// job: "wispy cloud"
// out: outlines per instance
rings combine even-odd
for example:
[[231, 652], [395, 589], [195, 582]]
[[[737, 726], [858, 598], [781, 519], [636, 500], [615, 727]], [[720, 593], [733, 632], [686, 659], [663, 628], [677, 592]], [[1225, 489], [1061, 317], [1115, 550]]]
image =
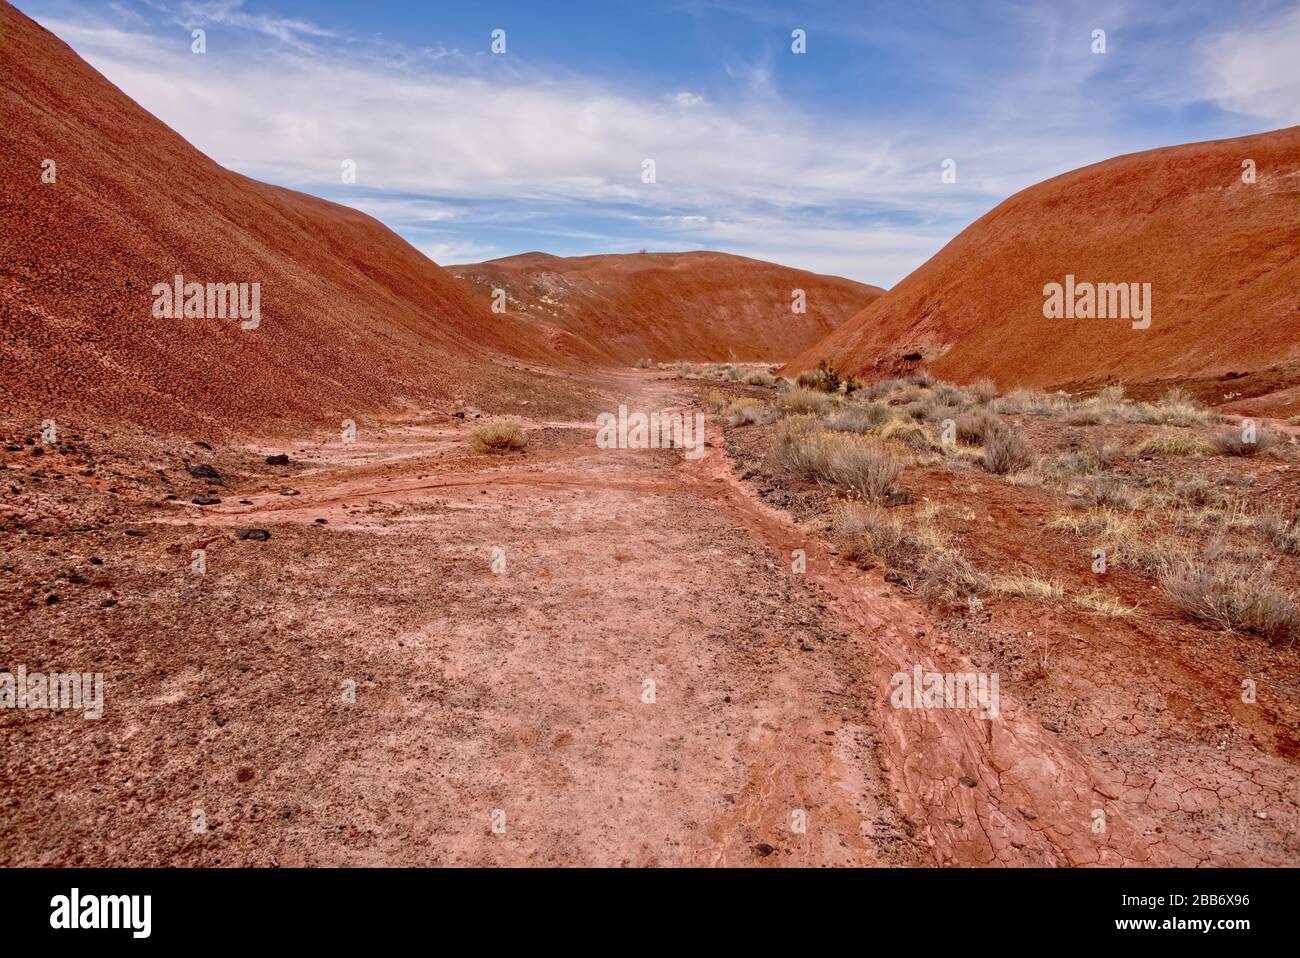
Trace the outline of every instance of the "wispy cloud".
[[[883, 15], [858, 39], [866, 46], [889, 44], [898, 59], [920, 58], [940, 75], [931, 101], [903, 108], [865, 98], [861, 110], [822, 110], [779, 94], [772, 50], [726, 69], [736, 77], [732, 96], [724, 98], [676, 85], [655, 90], [518, 59], [489, 70], [504, 58], [465, 58], [438, 44], [373, 46], [301, 19], [249, 12], [242, 0], [153, 1], [164, 21], [147, 28], [131, 17], [55, 17], [42, 20], [119, 86], [217, 161], [253, 176], [325, 195], [375, 214], [436, 258], [514, 252], [512, 234], [527, 234], [528, 248], [548, 248], [545, 232], [591, 253], [608, 248], [721, 248], [890, 286], [1009, 193], [1074, 166], [1161, 143], [1157, 134], [1135, 133], [1123, 110], [1098, 105], [1173, 96], [1156, 82], [1164, 62], [1148, 62], [1155, 44], [1126, 55], [1151, 22], [1141, 8], [1118, 2], [1063, 14], [1054, 7], [991, 7], [997, 45], [962, 60], [959, 29], [923, 36]], [[1209, 59], [1177, 67], [1181, 78], [1200, 70], [1214, 80], [1194, 94], [1256, 117], [1295, 117], [1295, 71], [1284, 40], [1300, 32], [1299, 14], [1275, 30], [1216, 37]], [[212, 45], [203, 57], [165, 35], [166, 25], [218, 24], [244, 33], [247, 42]], [[1113, 52], [1098, 58], [1087, 50], [1091, 24], [1108, 24]], [[356, 185], [340, 182], [343, 160], [356, 163]], [[940, 180], [943, 160], [956, 161], [956, 183]], [[641, 181], [645, 159], [655, 160], [656, 183]]]

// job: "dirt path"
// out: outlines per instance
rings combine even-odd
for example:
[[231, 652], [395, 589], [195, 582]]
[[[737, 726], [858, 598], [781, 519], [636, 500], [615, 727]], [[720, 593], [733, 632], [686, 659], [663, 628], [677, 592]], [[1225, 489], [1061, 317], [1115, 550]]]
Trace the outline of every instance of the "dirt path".
[[[58, 759], [15, 783], [18, 810], [0, 842], [0, 860], [19, 862], [330, 865], [334, 864], [859, 865], [918, 864], [929, 859], [893, 803], [880, 767], [862, 641], [844, 635], [822, 597], [682, 470], [678, 452], [597, 450], [592, 424], [550, 423], [526, 456], [449, 462], [419, 452], [463, 448], [469, 428], [407, 424], [380, 431], [284, 484], [297, 494], [230, 491], [215, 508], [161, 510], [132, 560], [112, 656], [118, 663], [104, 720], [86, 725], [108, 756], [100, 766], [49, 722], [20, 725], [18, 740]], [[653, 410], [671, 405], [670, 384], [644, 376], [627, 376], [628, 405]], [[43, 841], [22, 820], [64, 822], [68, 843]], [[268, 542], [235, 541], [232, 526], [270, 528]], [[184, 575], [193, 548], [206, 549], [206, 575]], [[65, 642], [80, 642], [69, 619]]]

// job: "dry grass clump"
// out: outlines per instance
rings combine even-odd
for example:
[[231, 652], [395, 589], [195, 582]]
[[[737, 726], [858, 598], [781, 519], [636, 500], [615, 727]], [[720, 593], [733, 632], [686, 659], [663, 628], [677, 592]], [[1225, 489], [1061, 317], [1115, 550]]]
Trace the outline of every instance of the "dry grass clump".
[[1059, 580], [1042, 578], [1027, 574], [997, 576], [992, 580], [991, 587], [993, 591], [1004, 595], [1028, 599], [1047, 601], [1062, 599], [1065, 590]]
[[1070, 425], [1083, 426], [1102, 425], [1106, 420], [1106, 411], [1095, 402], [1086, 402], [1067, 414], [1065, 418], [1066, 423]]
[[826, 419], [826, 427], [834, 431], [858, 433], [868, 433], [892, 419], [892, 411], [886, 406], [876, 402], [850, 404], [834, 412]]
[[1136, 511], [1144, 503], [1140, 493], [1109, 476], [1098, 476], [1086, 481], [1083, 502], [1092, 507], [1130, 511]]
[[999, 424], [997, 428], [987, 431], [984, 438], [984, 461], [986, 470], [998, 475], [1008, 475], [1027, 468], [1034, 462], [1027, 446], [1020, 434], [1009, 427]]
[[967, 388], [969, 394], [976, 403], [986, 404], [997, 398], [998, 394], [996, 383], [990, 378], [982, 377], [971, 383]]
[[865, 499], [883, 499], [893, 491], [902, 467], [898, 460], [874, 442], [853, 434], [831, 432], [820, 428], [813, 416], [785, 420], [778, 429], [775, 442], [769, 454], [769, 461], [776, 470], [788, 476], [813, 480], [843, 486]]
[[783, 412], [792, 415], [803, 415], [807, 414], [824, 415], [834, 408], [835, 402], [829, 395], [823, 392], [798, 386], [782, 391], [778, 401]]
[[1218, 508], [1227, 504], [1230, 497], [1226, 492], [1203, 477], [1195, 477], [1191, 479], [1174, 483], [1168, 493], [1171, 504], [1176, 508], [1188, 508], [1197, 509]]
[[1001, 421], [998, 417], [984, 409], [980, 409], [975, 411], [962, 414], [955, 418], [956, 430], [956, 438], [959, 443], [973, 446], [982, 444], [987, 435], [1000, 426]]
[[1228, 631], [1258, 634], [1272, 641], [1293, 641], [1300, 636], [1300, 610], [1293, 595], [1273, 585], [1271, 567], [1246, 568], [1228, 563], [1212, 563], [1198, 558], [1182, 557], [1167, 564], [1160, 574], [1160, 581], [1171, 601], [1190, 618], [1210, 623]]
[[1094, 441], [1066, 451], [1055, 456], [1047, 463], [1047, 471], [1056, 475], [1066, 477], [1081, 475], [1090, 475], [1106, 471], [1112, 468], [1120, 454], [1115, 446], [1103, 441]]
[[1102, 590], [1093, 590], [1072, 596], [1072, 601], [1078, 606], [1091, 613], [1108, 617], [1119, 618], [1131, 617], [1137, 613], [1138, 607], [1127, 605], [1114, 595]]
[[899, 443], [916, 449], [931, 451], [939, 449], [940, 445], [923, 426], [914, 420], [894, 418], [888, 421], [879, 431], [878, 435], [882, 441]]
[[749, 385], [771, 387], [776, 385], [777, 381], [770, 371], [764, 370], [759, 370], [750, 373], [744, 378], [744, 382]]
[[1292, 555], [1300, 555], [1300, 519], [1294, 518], [1289, 519], [1276, 512], [1266, 512], [1255, 517], [1252, 524], [1255, 531], [1270, 545], [1279, 552]]
[[747, 424], [764, 424], [772, 421], [775, 417], [775, 412], [770, 405], [756, 398], [742, 397], [731, 401], [726, 411], [726, 419], [731, 426], [739, 426]]
[[831, 537], [840, 553], [851, 560], [890, 569], [900, 574], [908, 586], [936, 604], [954, 605], [967, 597], [987, 591], [988, 578], [975, 569], [960, 551], [950, 545], [940, 529], [924, 521], [909, 522], [882, 509], [854, 503], [840, 505], [832, 517]]
[[1167, 392], [1163, 398], [1154, 403], [1126, 403], [1118, 407], [1122, 417], [1131, 422], [1183, 428], [1206, 425], [1210, 419], [1210, 413], [1205, 407], [1179, 388], [1175, 387]]
[[1133, 450], [1136, 455], [1148, 458], [1180, 457], [1205, 455], [1213, 451], [1210, 443], [1198, 434], [1170, 429], [1163, 429], [1141, 441]]
[[990, 407], [996, 412], [1003, 414], [1020, 415], [1051, 416], [1063, 414], [1072, 408], [1072, 403], [1069, 397], [1061, 393], [1050, 394], [1034, 389], [1017, 388], [991, 403]]
[[1140, 515], [1119, 513], [1112, 509], [1100, 508], [1060, 515], [1048, 523], [1049, 527], [1087, 541], [1090, 550], [1100, 548], [1105, 551], [1107, 564], [1147, 573], [1157, 573], [1170, 556], [1182, 551], [1182, 542], [1155, 534]]
[[655, 364], [653, 360], [648, 358], [644, 358], [637, 360], [635, 364], [636, 368], [645, 369], [653, 368]]
[[1113, 384], [1105, 387], [1099, 391], [1096, 397], [1097, 402], [1104, 406], [1111, 407], [1116, 406], [1123, 402], [1125, 398], [1125, 390], [1123, 385], [1119, 384]]
[[1287, 424], [1295, 426], [1300, 426], [1300, 415], [1289, 417], [1291, 418], [1287, 419]]
[[499, 453], [520, 451], [526, 448], [527, 440], [522, 428], [518, 424], [502, 421], [497, 421], [475, 426], [472, 431], [471, 438], [474, 450], [479, 453]]
[[1269, 430], [1257, 427], [1252, 423], [1250, 428], [1245, 426], [1238, 428], [1229, 427], [1216, 432], [1213, 438], [1214, 451], [1221, 455], [1245, 457], [1255, 456], [1267, 451], [1278, 444], [1279, 440], [1276, 434]]

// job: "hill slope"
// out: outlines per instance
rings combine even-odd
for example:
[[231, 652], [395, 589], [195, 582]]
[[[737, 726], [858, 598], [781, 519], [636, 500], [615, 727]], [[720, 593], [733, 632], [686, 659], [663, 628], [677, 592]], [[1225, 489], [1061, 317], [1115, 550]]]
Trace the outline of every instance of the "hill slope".
[[[1269, 370], [1271, 389], [1300, 378], [1300, 131], [1299, 127], [1249, 137], [1173, 147], [1116, 158], [1051, 179], [1014, 195], [974, 223], [904, 281], [789, 364], [792, 371], [811, 367], [823, 355], [843, 370], [886, 376], [924, 364], [941, 377], [962, 381], [989, 375], [1001, 386], [1091, 385], [1098, 382], [1211, 381]], [[1136, 330], [1128, 319], [1044, 319], [1045, 284], [1065, 284], [1067, 273], [1079, 283], [1150, 283], [1152, 310], [1150, 328]], [[1257, 182], [1243, 183], [1243, 160], [1254, 160]]]
[[[66, 410], [199, 434], [304, 427], [407, 397], [435, 404], [460, 394], [528, 388], [528, 375], [496, 363], [506, 352], [527, 361], [563, 362], [514, 318], [492, 315], [451, 276], [377, 221], [355, 210], [248, 179], [218, 166], [120, 92], [65, 44], [8, 4], [0, 2], [0, 220], [0, 359], [4, 367], [0, 396], [6, 409], [23, 408], [43, 416]], [[171, 283], [178, 272], [189, 282], [260, 284], [260, 327], [251, 330], [228, 318], [157, 318], [153, 313], [155, 283]], [[54, 160], [54, 183], [41, 179], [46, 159]]]
[[[508, 312], [535, 323], [552, 346], [578, 359], [626, 364], [645, 357], [661, 361], [768, 360], [789, 358], [821, 338], [884, 292], [876, 287], [721, 252], [603, 255], [563, 258], [541, 253], [531, 253], [475, 264], [447, 268], [489, 298], [496, 287], [506, 291]], [[793, 313], [792, 304], [795, 289], [804, 290], [806, 313]]]

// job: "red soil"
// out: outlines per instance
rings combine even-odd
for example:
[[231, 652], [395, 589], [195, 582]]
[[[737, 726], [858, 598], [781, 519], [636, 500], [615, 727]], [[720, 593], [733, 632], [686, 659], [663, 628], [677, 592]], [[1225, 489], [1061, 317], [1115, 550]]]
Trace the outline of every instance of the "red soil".
[[[448, 267], [451, 273], [475, 285], [488, 297], [496, 287], [506, 290], [509, 312], [539, 327], [552, 346], [572, 357], [600, 362], [626, 364], [646, 357], [657, 361], [784, 360], [813, 344], [884, 292], [876, 287], [723, 253], [693, 252], [608, 255], [562, 258], [539, 252], [470, 265]], [[806, 313], [792, 313], [792, 295], [797, 288], [805, 291]]]
[[[451, 276], [380, 223], [355, 210], [248, 179], [218, 166], [120, 92], [60, 41], [8, 4], [0, 4], [0, 110], [0, 217], [9, 226], [0, 236], [1, 359], [6, 370], [0, 393], [6, 407], [28, 406], [46, 416], [70, 409], [203, 435], [304, 426], [351, 415], [401, 396], [443, 406], [463, 388], [517, 382], [525, 377], [492, 364], [505, 352], [532, 361], [563, 362], [511, 317], [492, 315]], [[152, 286], [179, 273], [188, 281], [261, 283], [261, 326], [247, 331], [234, 319], [154, 319]], [[57, 163], [56, 183], [42, 183], [42, 160]]]
[[[1282, 366], [1293, 384], [1300, 376], [1300, 126], [1261, 135], [1180, 146], [1124, 156], [1068, 173], [1020, 192], [983, 216], [891, 291], [790, 363], [792, 372], [808, 368], [826, 356], [843, 371], [894, 374], [924, 363], [943, 379], [963, 381], [991, 375], [1001, 387], [1088, 385], [1110, 380], [1138, 383], [1175, 378], [1221, 377]], [[1137, 331], [1124, 319], [1045, 319], [1043, 285], [1063, 282], [1069, 273], [1079, 282], [1151, 283], [1151, 328]], [[1242, 183], [1242, 162], [1254, 159], [1258, 182]]]

